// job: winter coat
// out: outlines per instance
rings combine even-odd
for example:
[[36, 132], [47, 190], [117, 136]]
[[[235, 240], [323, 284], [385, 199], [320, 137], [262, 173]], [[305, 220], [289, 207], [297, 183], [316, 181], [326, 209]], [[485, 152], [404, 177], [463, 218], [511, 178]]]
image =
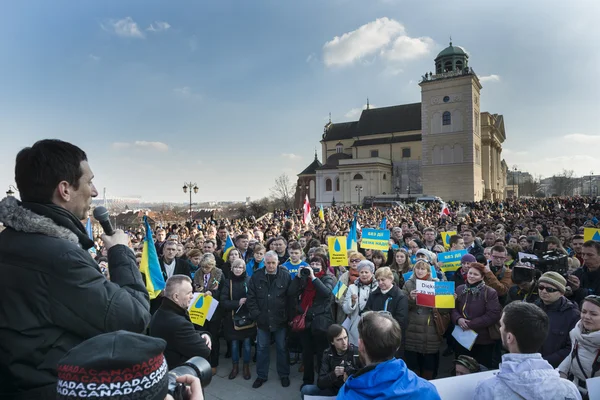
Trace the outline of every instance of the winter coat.
[[406, 338], [405, 334], [408, 324], [408, 300], [400, 288], [394, 285], [386, 294], [381, 293], [381, 288], [376, 288], [370, 295], [364, 310], [377, 311], [389, 311], [399, 324], [402, 332], [402, 344], [399, 350], [400, 355], [403, 351]]
[[539, 353], [531, 354], [509, 354], [502, 355], [502, 361], [499, 372], [494, 376], [481, 381], [477, 385], [473, 399], [508, 400], [514, 399], [518, 400], [525, 399], [529, 400], [568, 399], [581, 399], [581, 395], [573, 383], [565, 379], [560, 378], [559, 374]]
[[[343, 306], [345, 298], [344, 296], [340, 298], [335, 297], [336, 307], [337, 307], [336, 316], [336, 323], [341, 325], [346, 318], [347, 314], [344, 310]], [[349, 288], [352, 284], [349, 284], [349, 271], [345, 271], [339, 278], [339, 282], [340, 280], [345, 286]], [[346, 294], [349, 293], [347, 289]]]
[[[435, 354], [439, 351], [442, 341], [438, 335], [434, 321], [433, 308], [420, 306], [417, 305], [415, 300], [410, 297], [410, 293], [416, 289], [416, 275], [413, 274], [410, 279], [406, 282], [402, 290], [408, 301], [408, 322], [407, 329], [405, 333], [406, 339], [405, 350], [425, 354]], [[452, 310], [446, 309], [437, 309], [442, 314], [447, 314]]]
[[577, 304], [581, 304], [581, 302], [587, 295], [593, 294], [600, 295], [600, 269], [594, 271], [590, 271], [586, 266], [582, 266], [584, 267], [579, 268], [573, 272], [573, 275], [580, 279], [580, 288], [576, 291], [575, 291], [571, 297], [571, 300], [575, 301]]
[[[580, 387], [580, 382], [585, 382], [586, 379], [600, 376], [600, 371], [598, 371], [592, 376], [592, 369], [594, 361], [599, 354], [600, 350], [600, 331], [588, 333], [582, 333], [582, 326], [580, 320], [570, 332], [570, 337], [572, 345], [571, 353], [559, 364], [558, 370], [568, 376], [573, 375], [573, 381], [582, 393], [588, 393], [585, 389]], [[577, 346], [577, 353], [583, 369], [581, 369], [573, 351]]]
[[264, 258], [260, 263], [256, 263], [256, 261], [253, 257], [252, 259], [250, 259], [246, 265], [246, 272], [248, 277], [251, 277], [254, 273], [257, 270], [264, 267]]
[[534, 282], [533, 286], [527, 291], [520, 289], [518, 285], [511, 286], [507, 294], [505, 304], [506, 305], [514, 301], [525, 301], [528, 303], [539, 303], [539, 295], [537, 286], [537, 282]]
[[326, 351], [324, 351], [320, 368], [317, 384], [320, 390], [331, 389], [339, 390], [344, 385], [343, 376], [344, 375], [337, 377], [334, 372], [335, 368], [343, 364], [346, 374], [350, 376], [358, 371], [362, 367], [358, 351], [358, 347], [349, 343], [347, 351], [340, 355], [332, 344]]
[[248, 295], [246, 304], [250, 313], [251, 318], [257, 322], [258, 328], [268, 331], [274, 331], [278, 329], [287, 327], [288, 319], [288, 309], [290, 301], [289, 296], [289, 288], [291, 281], [290, 273], [284, 268], [278, 267], [272, 283], [269, 283], [266, 272], [266, 268], [259, 269], [251, 276], [248, 286]]
[[238, 330], [234, 329], [233, 316], [234, 313], [239, 316], [249, 316], [250, 314], [246, 304], [239, 306], [239, 301], [242, 297], [247, 299], [248, 284], [250, 278], [244, 274], [239, 277], [232, 275], [232, 279], [226, 279], [221, 289], [220, 301], [219, 305], [222, 307], [224, 315], [223, 326], [225, 339], [229, 341], [234, 340], [242, 340], [256, 336], [256, 327], [246, 329]]
[[580, 314], [578, 306], [563, 296], [553, 304], [545, 305], [540, 299], [536, 304], [545, 311], [549, 318], [549, 326], [548, 335], [542, 347], [541, 351], [542, 357], [550, 363], [556, 369], [569, 353], [571, 349], [571, 343], [569, 334], [579, 320]]
[[194, 356], [199, 356], [209, 360], [211, 350], [207, 345], [205, 339], [200, 336], [208, 332], [198, 332], [191, 321], [187, 310], [181, 307], [171, 300], [165, 297], [162, 302], [160, 307], [153, 316], [150, 325], [150, 336], [156, 337], [164, 339], [167, 343], [164, 353], [169, 369], [172, 369], [182, 364]]
[[[366, 306], [371, 293], [379, 286], [377, 282], [374, 278], [371, 283], [367, 285], [361, 283], [358, 279], [355, 284], [350, 285], [344, 297], [343, 308], [343, 312], [349, 317], [349, 324], [347, 327], [349, 338], [349, 342], [358, 347], [358, 323], [361, 315]], [[352, 306], [352, 295], [357, 295], [358, 297], [357, 302]]]
[[220, 299], [220, 291], [222, 288], [224, 281], [224, 276], [222, 271], [219, 267], [215, 267], [211, 270], [208, 285], [208, 287], [204, 287], [204, 280], [205, 274], [201, 268], [197, 271], [194, 277], [194, 287], [196, 288], [196, 292], [206, 293], [207, 291], [211, 292], [213, 298]]
[[479, 255], [483, 255], [484, 253], [484, 249], [475, 239], [474, 241], [471, 248], [467, 248], [469, 254], [470, 254], [476, 257]]
[[[310, 322], [310, 328], [312, 332], [326, 333], [330, 325], [333, 324], [333, 296], [332, 291], [336, 283], [335, 277], [326, 273], [322, 277], [314, 279], [312, 282], [316, 291], [312, 304], [307, 311], [305, 320], [307, 327]], [[302, 315], [304, 311], [301, 306], [301, 296], [309, 281], [308, 277], [302, 277], [299, 272], [294, 279], [292, 279], [289, 289], [289, 294], [296, 302], [293, 316], [298, 315]]]
[[17, 392], [6, 397], [13, 399], [56, 399], [57, 363], [71, 349], [89, 338], [105, 333], [121, 330], [142, 333], [150, 321], [148, 294], [137, 266], [134, 254], [126, 245], [115, 245], [107, 252], [111, 281], [107, 280], [86, 248], [93, 247], [93, 242], [86, 236], [85, 229], [72, 213], [55, 205], [24, 205], [12, 197], [8, 197], [0, 202], [0, 220], [6, 228], [0, 235], [0, 346], [0, 395]]
[[393, 359], [380, 363], [373, 364], [361, 369], [355, 374], [349, 377], [338, 393], [337, 400], [362, 400], [371, 399], [384, 400], [388, 399], [392, 400], [437, 400], [441, 399], [435, 386], [426, 380], [418, 377], [415, 373], [408, 369], [403, 359]]
[[489, 334], [489, 327], [497, 323], [501, 319], [502, 309], [496, 291], [485, 284], [476, 296], [470, 292], [464, 293], [465, 285], [460, 285], [456, 290], [457, 298], [455, 302], [455, 307], [452, 311], [452, 322], [458, 326], [457, 322], [459, 318], [464, 318], [470, 321], [468, 324], [469, 328], [475, 331], [478, 335], [474, 344], [490, 344], [494, 343]]
[[485, 273], [484, 277], [484, 281], [487, 286], [493, 289], [497, 292], [498, 297], [501, 304], [505, 304], [508, 291], [513, 284], [511, 276], [512, 276], [512, 272], [508, 267], [503, 267], [495, 273], [492, 271]]

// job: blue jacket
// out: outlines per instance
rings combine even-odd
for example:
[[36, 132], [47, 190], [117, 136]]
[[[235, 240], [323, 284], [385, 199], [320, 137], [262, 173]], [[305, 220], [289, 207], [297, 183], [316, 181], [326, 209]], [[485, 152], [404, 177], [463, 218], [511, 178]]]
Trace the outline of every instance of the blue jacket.
[[246, 272], [248, 277], [251, 277], [255, 271], [259, 269], [264, 267], [264, 259], [258, 264], [257, 264], [255, 259], [253, 258], [251, 259], [250, 259], [246, 265]]
[[337, 400], [387, 399], [391, 400], [439, 400], [441, 399], [434, 385], [427, 381], [418, 377], [415, 373], [408, 369], [405, 363], [400, 359], [394, 359], [374, 365], [367, 366], [349, 378], [339, 391], [337, 396]]

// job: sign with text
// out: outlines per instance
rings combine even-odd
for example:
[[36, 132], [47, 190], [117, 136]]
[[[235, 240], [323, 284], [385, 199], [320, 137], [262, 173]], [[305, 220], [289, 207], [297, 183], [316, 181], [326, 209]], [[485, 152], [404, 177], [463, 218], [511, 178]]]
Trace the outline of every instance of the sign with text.
[[417, 296], [416, 301], [417, 305], [434, 308], [455, 308], [454, 289], [454, 282], [443, 282], [427, 281], [416, 279], [416, 286]]
[[441, 268], [444, 273], [449, 272], [454, 272], [461, 267], [461, 258], [467, 254], [467, 250], [455, 250], [457, 251], [446, 252], [438, 254], [438, 261], [443, 264]]
[[330, 266], [347, 266], [348, 264], [347, 254], [346, 237], [344, 236], [339, 236], [335, 237], [328, 237], [328, 246], [330, 261]]
[[191, 320], [194, 324], [202, 326], [205, 324], [206, 320], [210, 320], [219, 302], [211, 296], [201, 293], [194, 299], [193, 299], [188, 309], [189, 314]]
[[441, 235], [445, 249], [450, 249], [450, 237], [458, 234], [457, 233], [456, 231], [450, 231], [448, 232], [441, 232]]
[[364, 249], [369, 249], [386, 251], [389, 249], [390, 231], [388, 230], [384, 230], [370, 229], [366, 228], [362, 230], [362, 234], [361, 247]]

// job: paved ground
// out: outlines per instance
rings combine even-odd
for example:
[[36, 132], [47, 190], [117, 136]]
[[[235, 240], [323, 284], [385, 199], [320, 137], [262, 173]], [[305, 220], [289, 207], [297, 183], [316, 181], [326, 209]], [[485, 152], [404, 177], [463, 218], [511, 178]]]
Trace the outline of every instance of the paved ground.
[[[225, 359], [224, 355], [227, 346], [222, 341], [221, 348], [221, 358], [217, 371], [217, 375], [213, 377], [211, 383], [205, 390], [205, 400], [268, 400], [272, 399], [283, 400], [293, 400], [300, 399], [300, 387], [302, 383], [302, 373], [298, 373], [299, 363], [290, 367], [291, 372], [290, 377], [291, 385], [287, 388], [282, 387], [276, 371], [276, 358], [274, 344], [271, 348], [271, 361], [268, 381], [259, 389], [253, 389], [252, 385], [256, 377], [256, 372], [255, 363], [251, 363], [251, 372], [252, 376], [250, 380], [244, 380], [241, 373], [241, 363], [240, 366], [240, 374], [233, 380], [229, 380], [228, 376], [231, 370], [231, 359]], [[442, 357], [439, 378], [447, 377], [452, 366], [453, 356], [449, 357]]]

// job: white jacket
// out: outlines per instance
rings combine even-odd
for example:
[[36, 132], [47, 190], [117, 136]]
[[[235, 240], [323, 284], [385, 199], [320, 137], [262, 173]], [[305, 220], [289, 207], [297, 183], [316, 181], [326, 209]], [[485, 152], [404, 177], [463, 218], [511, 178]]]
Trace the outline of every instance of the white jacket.
[[[568, 376], [573, 373], [574, 378], [574, 382], [578, 387], [580, 381], [585, 382], [586, 378], [591, 378], [592, 369], [592, 365], [600, 350], [600, 331], [583, 334], [582, 330], [581, 321], [579, 321], [570, 333], [570, 337], [572, 345], [571, 352], [559, 366], [558, 370]], [[584, 371], [582, 371], [577, 360], [573, 355], [573, 347], [578, 346], [577, 352]], [[587, 393], [586, 389], [580, 388], [581, 393]], [[600, 370], [595, 376], [600, 376]]]
[[502, 356], [502, 361], [499, 372], [494, 376], [481, 381], [477, 385], [473, 398], [479, 400], [510, 400], [514, 399], [537, 400], [574, 400], [583, 398], [574, 383], [560, 377], [559, 373], [538, 353], [533, 354], [506, 354]]
[[[373, 277], [373, 282], [369, 285], [363, 285], [358, 279], [355, 284], [350, 285], [346, 293], [342, 307], [344, 312], [348, 315], [349, 323], [349, 327], [346, 325], [349, 332], [349, 342], [358, 347], [358, 323], [360, 319], [360, 315], [365, 307], [370, 294], [374, 290], [379, 286]], [[351, 298], [353, 294], [358, 295], [358, 300], [353, 306]]]

